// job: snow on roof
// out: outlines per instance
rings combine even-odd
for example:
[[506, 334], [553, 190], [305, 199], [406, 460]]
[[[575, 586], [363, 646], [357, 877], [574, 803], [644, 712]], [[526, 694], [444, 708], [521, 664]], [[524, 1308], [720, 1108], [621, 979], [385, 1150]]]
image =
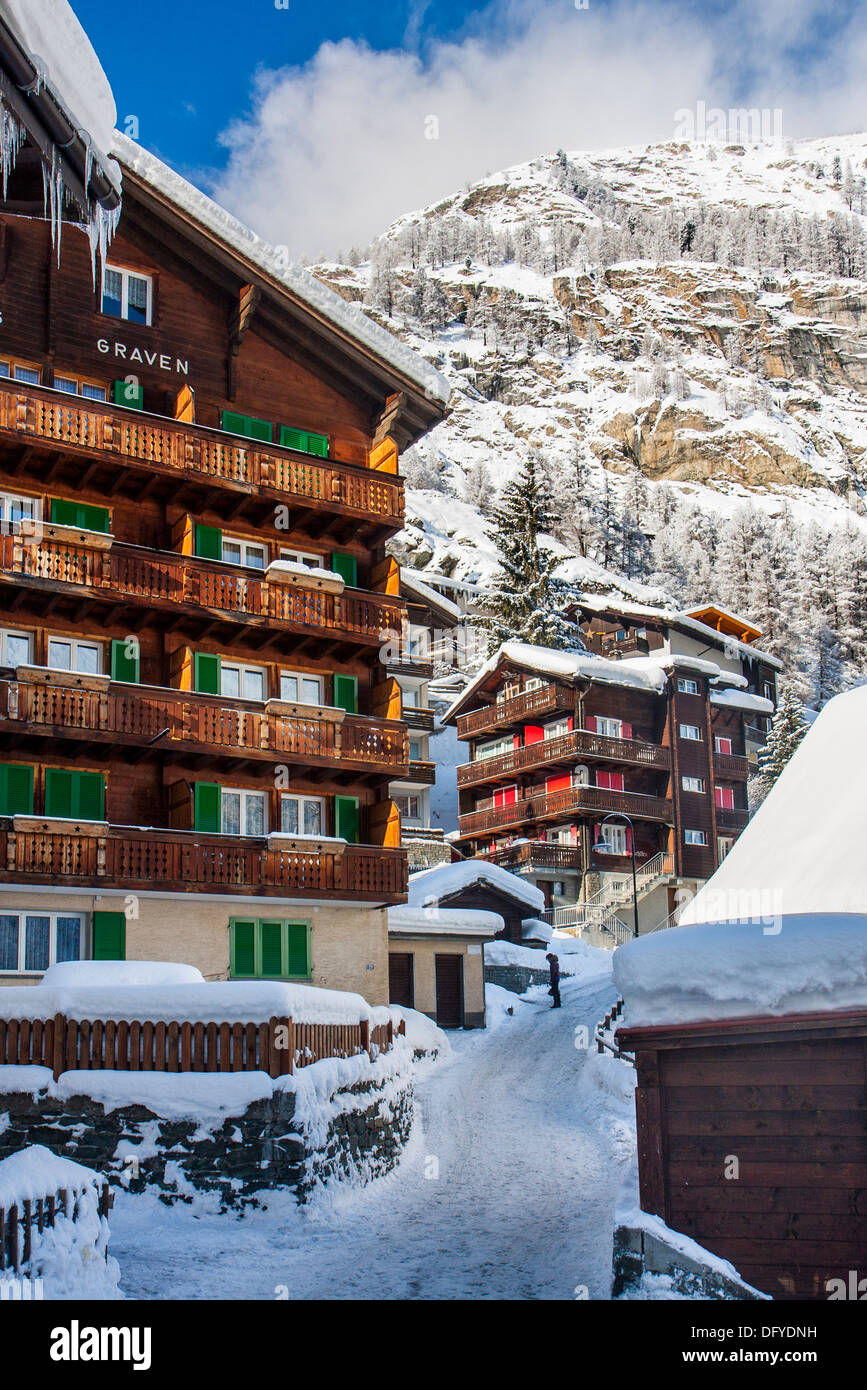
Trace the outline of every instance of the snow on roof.
[[[94, 144], [103, 156], [110, 154], [117, 117], [115, 102], [110, 84], [83, 27], [66, 0], [2, 0], [2, 16], [28, 53], [40, 62], [47, 85], [82, 131], [90, 135]], [[110, 170], [120, 184], [120, 171], [115, 165]]]
[[614, 953], [614, 979], [626, 1003], [628, 1027], [665, 1025], [758, 1015], [780, 1016], [867, 1007], [867, 913], [838, 914], [833, 911], [784, 915], [776, 921], [720, 921], [677, 928], [628, 941]]
[[733, 649], [740, 655], [753, 660], [758, 659], [778, 669], [783, 669], [781, 661], [751, 644], [745, 643], [734, 637], [722, 633], [693, 617], [688, 612], [624, 601], [615, 591], [607, 594], [582, 594], [578, 602], [579, 606], [593, 612], [601, 613], [611, 611], [627, 618], [631, 617], [653, 619], [667, 626], [673, 626], [697, 635], [707, 642], [723, 648]]
[[284, 256], [227, 211], [148, 151], [119, 131], [114, 131], [111, 151], [124, 165], [168, 200], [248, 261], [253, 263], [293, 295], [340, 330], [353, 337], [375, 355], [421, 387], [429, 398], [445, 403], [451, 391], [449, 383], [431, 364], [370, 318], [354, 304], [346, 301], [302, 268], [287, 262]]
[[553, 936], [553, 927], [539, 918], [527, 918], [522, 923], [522, 940], [539, 940], [547, 942], [551, 941]]
[[63, 1190], [80, 1191], [95, 1183], [104, 1181], [100, 1174], [74, 1161], [57, 1155], [42, 1145], [33, 1145], [12, 1154], [0, 1162], [0, 1208], [8, 1209], [25, 1201], [35, 1201]]
[[749, 692], [731, 689], [712, 690], [709, 696], [712, 704], [729, 707], [771, 715], [774, 713], [774, 705], [770, 700]]
[[571, 683], [584, 679], [600, 683], [661, 693], [665, 688], [666, 676], [658, 662], [643, 657], [634, 667], [629, 661], [613, 661], [586, 651], [572, 652], [561, 651], [519, 642], [505, 642], [485, 663], [472, 681], [447, 710], [443, 718], [447, 722], [459, 708], [503, 661], [509, 661], [540, 674]]
[[408, 907], [417, 908], [436, 904], [445, 897], [474, 885], [491, 887], [524, 903], [537, 913], [545, 909], [544, 893], [524, 879], [498, 866], [483, 860], [472, 859], [436, 867], [413, 874], [409, 877]]
[[290, 1017], [300, 1022], [337, 1024], [356, 1023], [370, 1016], [370, 1007], [359, 994], [307, 986], [264, 981], [196, 983], [64, 986], [0, 987], [0, 1019], [49, 1019], [59, 1012], [75, 1020], [89, 1019], [166, 1022], [268, 1022], [271, 1017]]
[[867, 880], [864, 873], [864, 782], [859, 773], [867, 763], [867, 685], [835, 697], [826, 705], [778, 779], [714, 875], [683, 912], [681, 919], [685, 924], [753, 916], [755, 902], [775, 913], [867, 913]]
[[472, 936], [492, 940], [504, 927], [503, 918], [495, 912], [452, 908], [399, 906], [388, 908], [388, 932], [440, 935]]
[[417, 571], [406, 567], [401, 567], [400, 574], [401, 582], [406, 588], [432, 606], [453, 617], [458, 622], [462, 616], [462, 611], [459, 606], [422, 581]]

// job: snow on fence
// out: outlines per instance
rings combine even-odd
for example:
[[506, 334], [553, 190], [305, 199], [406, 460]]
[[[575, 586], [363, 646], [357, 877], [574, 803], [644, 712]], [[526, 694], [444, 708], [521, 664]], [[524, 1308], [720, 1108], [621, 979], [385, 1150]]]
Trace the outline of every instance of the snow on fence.
[[291, 1016], [274, 1016], [264, 1022], [230, 1022], [75, 1019], [59, 1012], [50, 1018], [0, 1018], [0, 1065], [37, 1065], [51, 1068], [56, 1081], [63, 1072], [81, 1070], [154, 1071], [159, 1072], [219, 1072], [264, 1071], [274, 1079], [326, 1058], [346, 1058], [366, 1051], [372, 1059], [392, 1048], [395, 1035], [405, 1034], [405, 1021], [374, 1023], [366, 1017], [355, 1023], [296, 1022]]
[[[33, 1282], [47, 1275], [50, 1281], [49, 1293], [52, 1297], [62, 1292], [56, 1281], [69, 1292], [90, 1293], [94, 1296], [110, 1296], [116, 1278], [114, 1261], [109, 1261], [107, 1217], [114, 1201], [107, 1179], [82, 1165], [60, 1157], [37, 1145], [23, 1150], [0, 1162], [0, 1284], [6, 1285], [10, 1279]], [[93, 1255], [101, 1256], [102, 1270], [94, 1267]]]

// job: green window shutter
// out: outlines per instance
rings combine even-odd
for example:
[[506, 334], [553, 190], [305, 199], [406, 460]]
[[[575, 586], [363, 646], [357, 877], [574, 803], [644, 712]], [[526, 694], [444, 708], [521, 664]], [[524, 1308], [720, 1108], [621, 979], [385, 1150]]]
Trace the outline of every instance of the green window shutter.
[[0, 764], [0, 815], [7, 816], [18, 814], [32, 814], [33, 808], [34, 770], [32, 766], [12, 764]]
[[218, 560], [222, 560], [222, 531], [218, 528], [196, 524], [195, 529], [195, 553], [198, 557]]
[[125, 934], [126, 920], [123, 912], [94, 911], [93, 915], [92, 956], [93, 960], [125, 960]]
[[305, 432], [290, 427], [282, 426], [280, 430], [280, 444], [285, 447], [299, 451], [306, 452], [306, 443], [307, 437]]
[[333, 678], [333, 706], [353, 714], [358, 713], [358, 677], [336, 673]]
[[50, 817], [69, 818], [73, 817], [73, 772], [50, 768], [45, 771], [45, 816]]
[[287, 954], [285, 975], [290, 978], [308, 978], [310, 974], [309, 949], [309, 928], [307, 923], [288, 922], [286, 926], [287, 936]]
[[349, 843], [359, 843], [360, 818], [358, 798], [349, 796], [335, 796], [335, 834]]
[[[127, 683], [140, 683], [140, 650], [137, 642], [134, 643], [126, 639], [113, 639], [111, 643], [111, 680]], [[129, 650], [134, 647], [134, 654]]]
[[279, 921], [270, 921], [264, 920], [259, 922], [260, 960], [260, 974], [264, 977], [281, 977], [283, 973], [283, 954], [282, 949], [283, 923]]
[[73, 775], [73, 816], [90, 820], [103, 820], [105, 816], [105, 779], [102, 774], [90, 772], [78, 772]]
[[51, 499], [50, 506], [50, 521], [55, 524], [77, 526], [77, 506], [75, 502], [64, 499]]
[[357, 560], [355, 556], [334, 551], [331, 555], [331, 570], [342, 577], [346, 586], [352, 588], [358, 588]]
[[51, 499], [50, 512], [50, 519], [52, 523], [105, 533], [109, 532], [110, 516], [108, 509], [79, 503], [65, 499]]
[[219, 784], [197, 783], [194, 786], [194, 827], [196, 831], [219, 833], [221, 829], [221, 788]]
[[270, 422], [228, 411], [221, 411], [221, 427], [224, 431], [266, 442], [271, 442], [273, 438], [273, 428]]
[[219, 655], [197, 652], [194, 655], [194, 687], [196, 692], [217, 695], [221, 694], [221, 659]]
[[308, 434], [307, 439], [307, 451], [312, 454], [321, 457], [327, 457], [328, 453], [328, 437], [316, 434]]
[[112, 385], [111, 399], [115, 404], [139, 410], [143, 409], [143, 387], [124, 380], [116, 380]]
[[230, 925], [230, 941], [231, 975], [236, 978], [241, 977], [251, 977], [255, 975], [255, 951], [256, 921], [233, 919]]

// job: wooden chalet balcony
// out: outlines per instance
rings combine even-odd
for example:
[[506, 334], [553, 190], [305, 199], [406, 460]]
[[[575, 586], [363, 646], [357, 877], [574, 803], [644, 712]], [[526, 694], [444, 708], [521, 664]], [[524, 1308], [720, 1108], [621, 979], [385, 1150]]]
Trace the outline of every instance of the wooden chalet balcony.
[[510, 776], [522, 770], [556, 762], [570, 761], [577, 757], [584, 757], [650, 767], [668, 771], [671, 765], [670, 750], [661, 746], [636, 740], [612, 738], [586, 730], [575, 730], [569, 733], [550, 739], [544, 739], [496, 757], [480, 759], [460, 766], [457, 774], [458, 786], [469, 786]]
[[7, 883], [107, 887], [182, 892], [355, 899], [394, 903], [406, 897], [407, 865], [405, 850], [349, 844], [341, 853], [338, 849], [274, 847], [264, 838], [248, 838], [151, 828], [109, 826], [104, 833], [93, 833], [97, 827], [71, 823], [69, 831], [56, 830], [54, 821], [41, 828], [15, 828], [15, 820], [5, 819], [0, 830], [0, 880]]
[[621, 812], [637, 819], [671, 822], [672, 806], [671, 800], [643, 794], [611, 791], [603, 788], [577, 786], [559, 791], [532, 796], [502, 807], [485, 806], [459, 817], [460, 837], [482, 834], [507, 827], [525, 825], [529, 822], [569, 815]]
[[436, 763], [430, 761], [416, 760], [410, 760], [407, 773], [403, 779], [408, 782], [429, 785], [434, 784], [436, 779]]
[[716, 821], [718, 831], [730, 831], [741, 832], [746, 826], [749, 819], [749, 813], [747, 809], [725, 809], [716, 807]]
[[404, 705], [402, 709], [402, 719], [410, 729], [428, 732], [432, 732], [434, 728], [434, 710]]
[[464, 739], [489, 730], [520, 721], [528, 717], [558, 710], [570, 710], [574, 708], [574, 691], [554, 684], [550, 684], [493, 704], [459, 717], [457, 723], [458, 737]]
[[506, 848], [489, 851], [482, 857], [506, 869], [514, 869], [564, 871], [580, 871], [583, 866], [581, 851], [576, 848], [543, 842], [530, 842]]
[[[215, 486], [262, 501], [270, 512], [276, 500], [320, 512], [327, 526], [338, 525], [347, 536], [362, 522], [372, 522], [389, 534], [401, 526], [404, 514], [404, 493], [401, 479], [363, 466], [323, 460], [279, 446], [106, 403], [87, 401], [45, 388], [6, 382], [0, 386], [0, 443], [11, 441], [32, 450], [43, 444], [53, 464], [59, 455], [72, 457], [76, 473], [81, 474], [82, 455], [116, 473], [120, 469], [144, 471], [150, 491], [160, 481], [170, 490], [190, 483], [210, 492]], [[131, 496], [142, 489], [142, 480], [137, 478]]]
[[715, 775], [724, 779], [741, 780], [747, 780], [751, 770], [749, 760], [744, 756], [725, 754], [714, 752], [713, 758]]
[[44, 736], [51, 739], [103, 743], [110, 747], [119, 743], [157, 755], [182, 751], [201, 756], [223, 755], [266, 760], [294, 758], [306, 764], [357, 773], [380, 772], [394, 778], [406, 777], [409, 766], [408, 736], [401, 722], [348, 714], [340, 720], [270, 712], [265, 706], [254, 708], [239, 700], [147, 686], [111, 683], [106, 691], [10, 679], [0, 682], [0, 733], [9, 732], [19, 741], [24, 735]]
[[48, 594], [56, 604], [59, 596], [91, 603], [95, 598], [110, 603], [145, 605], [150, 613], [161, 612], [172, 624], [182, 607], [189, 616], [216, 617], [243, 627], [272, 625], [353, 643], [379, 644], [385, 633], [400, 630], [404, 612], [403, 604], [383, 595], [348, 589], [341, 594], [283, 584], [237, 572], [232, 566], [170, 551], [161, 552], [115, 543], [103, 549], [46, 534], [30, 538], [23, 534], [0, 535], [0, 581], [33, 587]]

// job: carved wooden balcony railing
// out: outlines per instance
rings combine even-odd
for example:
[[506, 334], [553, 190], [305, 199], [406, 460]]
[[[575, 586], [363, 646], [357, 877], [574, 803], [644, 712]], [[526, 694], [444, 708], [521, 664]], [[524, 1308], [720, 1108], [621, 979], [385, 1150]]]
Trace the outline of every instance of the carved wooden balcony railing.
[[345, 635], [351, 639], [379, 643], [384, 633], [400, 629], [404, 613], [403, 605], [384, 595], [349, 589], [340, 594], [282, 584], [238, 573], [233, 567], [174, 552], [156, 552], [117, 543], [101, 550], [45, 534], [40, 539], [19, 535], [0, 535], [0, 573], [51, 591], [91, 598], [96, 594], [110, 601], [140, 600], [149, 607], [175, 610], [180, 605], [240, 619], [262, 619], [284, 626]]
[[457, 725], [459, 738], [466, 738], [482, 732], [513, 723], [530, 716], [560, 709], [573, 710], [575, 701], [574, 691], [554, 684], [549, 684], [498, 702], [458, 717]]
[[743, 756], [713, 752], [715, 774], [722, 779], [747, 780], [751, 772], [750, 764], [747, 758]]
[[531, 842], [506, 848], [489, 851], [482, 857], [506, 869], [523, 868], [533, 870], [580, 871], [584, 864], [580, 849], [543, 842]]
[[340, 720], [273, 712], [230, 699], [161, 688], [112, 683], [107, 690], [86, 689], [20, 680], [0, 681], [0, 731], [40, 733], [52, 738], [81, 736], [146, 747], [162, 733], [158, 748], [262, 757], [296, 758], [302, 761], [327, 762], [370, 770], [377, 767], [392, 778], [406, 777], [409, 766], [408, 735], [402, 723], [348, 713]]
[[749, 813], [747, 809], [727, 809], [716, 807], [716, 814], [717, 830], [741, 832], [747, 825], [749, 818]]
[[402, 711], [402, 719], [410, 729], [427, 732], [432, 732], [434, 728], [434, 710], [404, 705]]
[[595, 787], [578, 786], [532, 796], [502, 807], [485, 807], [458, 817], [461, 837], [490, 832], [507, 826], [522, 825], [536, 820], [554, 818], [568, 814], [584, 814], [621, 812], [635, 818], [669, 822], [672, 816], [672, 804], [670, 800], [643, 794], [611, 791]]
[[407, 774], [402, 780], [412, 783], [431, 785], [435, 783], [436, 777], [436, 763], [422, 760], [410, 760]]
[[43, 388], [7, 383], [0, 386], [0, 434], [33, 442], [43, 442], [53, 449], [98, 456], [147, 468], [149, 474], [221, 483], [252, 493], [265, 489], [284, 501], [291, 496], [299, 505], [371, 517], [399, 527], [404, 515], [403, 483], [397, 478], [362, 466], [322, 460], [278, 446], [241, 438], [212, 429], [102, 403], [80, 400]]
[[481, 759], [459, 766], [457, 777], [459, 786], [470, 786], [548, 763], [586, 757], [669, 770], [671, 765], [670, 750], [659, 745], [628, 739], [611, 738], [586, 730], [575, 730], [555, 738], [544, 739], [496, 757]]
[[14, 829], [14, 821], [6, 820], [0, 834], [0, 880], [13, 883], [157, 889], [166, 891], [277, 896], [298, 895], [396, 902], [406, 894], [407, 866], [405, 850], [349, 844], [343, 852], [323, 848], [297, 849], [271, 846], [267, 840], [133, 827], [110, 826], [102, 835], [83, 825], [87, 833], [38, 828]]

